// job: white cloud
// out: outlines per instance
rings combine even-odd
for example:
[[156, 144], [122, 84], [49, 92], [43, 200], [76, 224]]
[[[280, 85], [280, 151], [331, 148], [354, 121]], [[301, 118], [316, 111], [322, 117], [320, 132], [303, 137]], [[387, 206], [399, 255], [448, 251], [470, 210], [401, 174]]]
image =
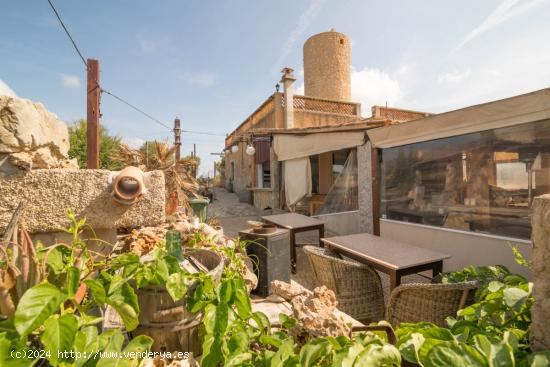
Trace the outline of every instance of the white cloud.
[[456, 70], [448, 73], [443, 74], [438, 76], [437, 79], [439, 83], [457, 83], [462, 81], [468, 78], [471, 74], [471, 70], [472, 69], [468, 68], [461, 71]]
[[145, 142], [145, 140], [140, 138], [134, 137], [123, 137], [122, 139], [122, 143], [126, 144], [129, 147], [133, 149], [137, 149], [141, 147]]
[[487, 16], [482, 23], [475, 28], [456, 46], [455, 51], [459, 49], [478, 36], [487, 31], [512, 18], [521, 14], [539, 4], [545, 0], [503, 0], [493, 11], [492, 13]]
[[307, 29], [310, 25], [322, 7], [326, 0], [311, 0], [309, 7], [307, 8], [305, 12], [301, 14], [297, 25], [291, 32], [289, 36], [285, 41], [281, 49], [277, 63], [275, 66], [277, 68], [282, 68], [282, 65], [285, 59], [291, 51], [294, 46], [301, 36]]
[[366, 68], [358, 71], [352, 68], [351, 79], [351, 84], [352, 100], [361, 103], [363, 111], [368, 111], [374, 105], [383, 105], [387, 104], [393, 106], [401, 102], [403, 98], [403, 92], [398, 80], [389, 73], [376, 68]]
[[183, 78], [188, 82], [188, 83], [202, 87], [207, 87], [211, 86], [215, 84], [217, 80], [217, 74], [210, 72], [200, 72], [198, 73], [190, 74]]
[[16, 93], [4, 82], [0, 79], [0, 95], [6, 95], [12, 97], [17, 97]]
[[[403, 100], [404, 94], [400, 84], [396, 77], [391, 73], [375, 68], [365, 68], [359, 71], [352, 67], [351, 76], [351, 87], [352, 101], [361, 103], [363, 112], [368, 111], [374, 105], [385, 105], [387, 101], [388, 106], [395, 106]], [[303, 82], [295, 88], [295, 94], [304, 95], [304, 84]], [[395, 75], [405, 74], [405, 65], [396, 71]]]
[[137, 35], [137, 37], [138, 43], [141, 49], [144, 53], [151, 53], [156, 50], [157, 46], [156, 42], [150, 39], [145, 38], [143, 35]]
[[60, 74], [61, 79], [64, 86], [67, 87], [80, 87], [81, 85], [81, 81], [79, 77], [75, 75], [65, 74]]

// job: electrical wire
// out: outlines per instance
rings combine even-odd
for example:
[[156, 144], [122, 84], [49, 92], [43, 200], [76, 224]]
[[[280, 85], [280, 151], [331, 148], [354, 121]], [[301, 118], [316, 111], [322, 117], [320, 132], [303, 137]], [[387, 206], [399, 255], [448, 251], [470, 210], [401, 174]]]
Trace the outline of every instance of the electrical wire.
[[142, 114], [151, 120], [164, 127], [171, 131], [174, 130], [159, 120], [145, 112], [139, 108], [130, 103], [114, 94], [104, 89], [101, 91], [111, 96], [121, 102], [125, 104], [136, 111]]
[[79, 49], [76, 43], [65, 25], [56, 9], [51, 1], [52, 0], [47, 0], [50, 6], [54, 12], [62, 27], [72, 43], [73, 46], [80, 58], [83, 62], [87, 70], [87, 63], [83, 55]]
[[[154, 122], [162, 126], [170, 131], [173, 131], [173, 129], [156, 118], [147, 113], [124, 99], [114, 94], [109, 91], [102, 88], [96, 79], [96, 88], [100, 88], [100, 91], [109, 95], [124, 104], [135, 110]], [[84, 64], [87, 71], [88, 70], [88, 66], [87, 62], [75, 41], [74, 40], [68, 29], [65, 25], [58, 12], [51, 0], [47, 0], [50, 6], [53, 11], [66, 34], [70, 40], [72, 44], [78, 55]], [[183, 132], [192, 134], [196, 134], [216, 136], [225, 136], [225, 134], [216, 133], [203, 131], [185, 130], [180, 130]]]

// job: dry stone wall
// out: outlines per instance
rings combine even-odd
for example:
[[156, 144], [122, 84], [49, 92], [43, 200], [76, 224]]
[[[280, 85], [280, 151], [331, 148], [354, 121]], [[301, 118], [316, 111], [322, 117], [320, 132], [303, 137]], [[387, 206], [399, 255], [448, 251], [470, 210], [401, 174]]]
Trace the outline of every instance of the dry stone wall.
[[33, 170], [4, 178], [0, 177], [0, 232], [6, 227], [14, 210], [22, 199], [27, 203], [24, 218], [27, 229], [31, 232], [54, 232], [66, 227], [69, 223], [66, 213], [67, 209], [73, 210], [78, 217], [86, 217], [87, 223], [95, 229], [104, 229], [126, 227], [153, 226], [165, 222], [165, 179], [162, 171], [154, 171], [145, 173], [145, 185], [147, 189], [142, 198], [136, 203], [132, 205], [123, 205], [114, 200], [111, 193], [112, 189], [111, 184], [113, 173], [107, 170], [78, 170], [46, 169], [44, 170]]

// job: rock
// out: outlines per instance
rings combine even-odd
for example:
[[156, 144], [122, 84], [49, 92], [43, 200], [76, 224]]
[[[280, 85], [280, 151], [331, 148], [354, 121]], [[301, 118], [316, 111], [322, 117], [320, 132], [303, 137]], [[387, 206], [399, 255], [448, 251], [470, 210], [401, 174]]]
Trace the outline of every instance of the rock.
[[310, 291], [299, 284], [293, 281], [289, 283], [283, 281], [275, 280], [270, 283], [272, 293], [273, 293], [283, 298], [288, 301], [290, 301], [295, 297], [301, 295], [308, 295], [312, 293]]
[[294, 315], [299, 321], [295, 327], [293, 334], [298, 335], [306, 339], [313, 337], [334, 336], [349, 336], [351, 329], [350, 325], [346, 324], [344, 320], [336, 315], [336, 311], [337, 301], [334, 292], [325, 286], [315, 288], [313, 294], [303, 294], [292, 298], [291, 302], [293, 309]]
[[254, 272], [253, 270], [253, 266], [252, 262], [248, 257], [244, 257], [243, 261], [245, 265], [241, 270], [240, 273], [244, 280], [246, 285], [249, 292], [256, 288], [258, 284], [258, 278]]
[[68, 158], [69, 142], [68, 127], [57, 116], [50, 112], [40, 103], [35, 103], [30, 100], [6, 96], [0, 96], [0, 171], [4, 174], [12, 174], [20, 170], [25, 170], [45, 168], [67, 168], [78, 169], [76, 161]]

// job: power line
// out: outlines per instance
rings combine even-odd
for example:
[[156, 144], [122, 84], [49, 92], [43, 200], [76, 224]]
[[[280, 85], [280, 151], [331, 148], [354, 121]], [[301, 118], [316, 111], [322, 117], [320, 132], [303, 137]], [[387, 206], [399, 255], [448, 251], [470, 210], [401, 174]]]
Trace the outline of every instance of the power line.
[[87, 70], [87, 63], [83, 55], [79, 49], [73, 38], [65, 25], [56, 9], [52, 3], [51, 0], [47, 0], [50, 6], [54, 12], [62, 27], [72, 43], [73, 46], [76, 51], [83, 62]]
[[151, 120], [164, 127], [171, 131], [172, 131], [172, 128], [171, 128], [159, 120], [150, 115], [132, 104], [108, 91], [104, 89], [101, 91], [109, 95], [130, 107], [138, 112], [142, 114]]
[[[112, 97], [125, 104], [131, 108], [142, 114], [154, 122], [164, 127], [170, 131], [174, 130], [173, 129], [156, 118], [147, 113], [141, 109], [130, 103], [118, 96], [102, 88], [96, 79], [96, 87], [100, 87], [100, 91], [112, 96]], [[49, 4], [52, 9], [65, 32], [72, 44], [78, 55], [84, 64], [87, 71], [88, 70], [88, 66], [87, 62], [79, 48], [68, 30], [51, 0], [47, 0]], [[225, 136], [225, 134], [188, 130], [182, 130], [182, 132], [194, 134], [208, 135], [215, 136]]]
[[225, 137], [226, 135], [222, 133], [218, 133], [202, 131], [186, 130], [181, 130], [181, 131], [186, 133], [197, 134], [215, 136], [221, 136]]

